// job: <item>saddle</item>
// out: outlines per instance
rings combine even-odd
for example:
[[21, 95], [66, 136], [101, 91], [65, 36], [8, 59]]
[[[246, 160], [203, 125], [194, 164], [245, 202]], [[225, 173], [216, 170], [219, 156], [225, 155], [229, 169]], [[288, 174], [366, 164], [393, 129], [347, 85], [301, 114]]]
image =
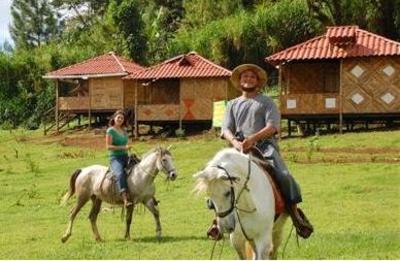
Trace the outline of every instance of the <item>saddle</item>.
[[[110, 186], [110, 192], [115, 195], [118, 195], [117, 191], [116, 186], [117, 179], [116, 176], [112, 170], [110, 166], [109, 166], [100, 184], [100, 189], [103, 190], [103, 184], [106, 179], [111, 181], [110, 182], [114, 185], [112, 186]], [[129, 173], [128, 171], [141, 161], [141, 159], [135, 154], [133, 153], [128, 156], [128, 160], [127, 165], [125, 168], [129, 176], [130, 171]]]
[[264, 157], [260, 150], [256, 147], [252, 147], [248, 153], [252, 155], [252, 161], [255, 163], [262, 169], [269, 180], [272, 187], [275, 200], [275, 212], [278, 217], [281, 214], [285, 211], [285, 202], [281, 192], [274, 178], [274, 172], [275, 172], [272, 166], [266, 162]]
[[271, 165], [266, 162], [264, 157], [260, 150], [256, 147], [252, 147], [249, 152], [254, 157], [252, 161], [261, 167], [269, 180], [273, 189], [275, 200], [275, 208], [276, 214], [275, 219], [281, 214], [287, 211], [291, 218], [296, 229], [297, 234], [303, 238], [308, 238], [313, 232], [313, 227], [304, 213], [299, 207], [297, 209], [299, 216], [295, 214], [290, 206], [286, 206], [284, 199], [276, 181], [274, 179], [274, 170]]

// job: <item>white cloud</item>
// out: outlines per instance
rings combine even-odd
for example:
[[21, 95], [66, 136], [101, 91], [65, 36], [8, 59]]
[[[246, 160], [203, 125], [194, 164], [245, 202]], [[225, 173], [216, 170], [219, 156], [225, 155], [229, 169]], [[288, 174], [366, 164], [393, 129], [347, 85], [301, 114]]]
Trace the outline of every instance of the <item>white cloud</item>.
[[9, 25], [11, 21], [11, 17], [10, 10], [12, 0], [0, 0], [0, 44], [7, 40], [12, 43], [11, 37], [9, 33]]

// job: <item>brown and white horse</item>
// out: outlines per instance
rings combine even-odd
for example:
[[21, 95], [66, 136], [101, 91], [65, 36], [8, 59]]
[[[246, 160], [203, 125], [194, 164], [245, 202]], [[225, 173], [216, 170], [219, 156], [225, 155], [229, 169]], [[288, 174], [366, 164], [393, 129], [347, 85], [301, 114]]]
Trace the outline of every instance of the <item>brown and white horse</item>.
[[[140, 203], [144, 204], [150, 211], [154, 217], [156, 225], [156, 238], [161, 239], [161, 226], [157, 204], [155, 197], [155, 186], [154, 181], [159, 171], [164, 172], [169, 180], [176, 180], [177, 174], [172, 160], [172, 156], [168, 149], [159, 147], [146, 153], [140, 163], [133, 166], [128, 163], [127, 176], [128, 190], [129, 196], [134, 204], [128, 207], [126, 213], [126, 225], [125, 238], [130, 239], [130, 227], [132, 220], [132, 215], [135, 204]], [[80, 210], [90, 199], [92, 202], [92, 206], [89, 217], [94, 235], [97, 241], [102, 241], [96, 223], [99, 212], [103, 201], [113, 204], [123, 205], [122, 198], [116, 190], [116, 184], [111, 175], [107, 175], [108, 167], [99, 165], [93, 165], [77, 170], [71, 175], [69, 192], [64, 197], [63, 202], [66, 202], [75, 193], [78, 201], [71, 211], [69, 224], [61, 240], [64, 244], [71, 235], [73, 223], [76, 216]]]

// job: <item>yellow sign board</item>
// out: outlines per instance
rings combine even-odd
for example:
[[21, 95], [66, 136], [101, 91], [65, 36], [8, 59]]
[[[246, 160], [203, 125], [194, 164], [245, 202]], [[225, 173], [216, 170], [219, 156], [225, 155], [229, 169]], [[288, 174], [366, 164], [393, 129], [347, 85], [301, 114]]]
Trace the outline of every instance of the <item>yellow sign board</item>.
[[217, 101], [213, 103], [213, 117], [212, 126], [215, 127], [221, 127], [222, 125], [223, 120], [227, 102], [224, 100], [220, 101]]

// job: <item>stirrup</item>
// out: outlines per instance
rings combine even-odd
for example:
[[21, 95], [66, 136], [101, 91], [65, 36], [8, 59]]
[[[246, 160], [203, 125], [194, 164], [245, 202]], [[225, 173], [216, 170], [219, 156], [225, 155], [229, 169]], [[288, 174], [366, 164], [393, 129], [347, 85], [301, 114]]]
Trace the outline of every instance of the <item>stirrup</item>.
[[127, 208], [133, 205], [133, 202], [129, 201], [125, 202], [124, 203], [124, 207]]

